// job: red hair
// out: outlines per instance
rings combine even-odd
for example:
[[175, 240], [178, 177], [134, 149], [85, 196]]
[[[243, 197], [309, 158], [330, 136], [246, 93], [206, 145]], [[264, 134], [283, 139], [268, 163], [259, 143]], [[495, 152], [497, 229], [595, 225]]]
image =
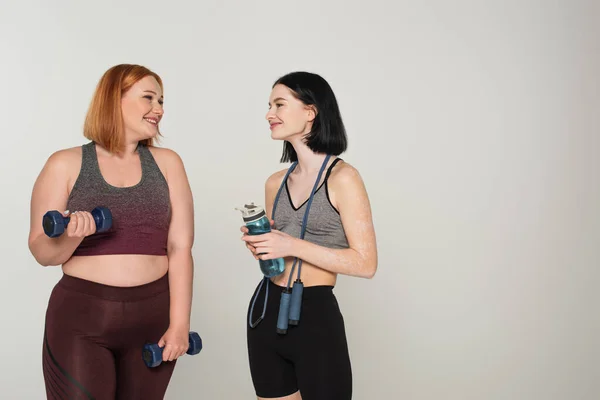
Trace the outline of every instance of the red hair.
[[[123, 150], [124, 144], [124, 124], [122, 115], [121, 100], [123, 95], [137, 82], [147, 76], [153, 76], [163, 90], [163, 84], [161, 78], [155, 73], [143, 66], [131, 64], [121, 64], [112, 67], [104, 73], [97, 86], [86, 116], [84, 126], [84, 137], [99, 144], [111, 153], [117, 153]], [[140, 141], [140, 143], [150, 147], [155, 141], [151, 138]]]

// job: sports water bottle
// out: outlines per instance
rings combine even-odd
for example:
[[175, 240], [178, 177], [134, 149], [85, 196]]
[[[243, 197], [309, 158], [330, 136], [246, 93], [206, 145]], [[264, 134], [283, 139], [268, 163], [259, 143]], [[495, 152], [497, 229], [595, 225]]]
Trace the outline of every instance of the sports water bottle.
[[[271, 231], [271, 227], [269, 219], [266, 215], [265, 211], [262, 207], [254, 205], [254, 203], [244, 205], [244, 208], [235, 208], [242, 212], [243, 220], [249, 231], [248, 235], [258, 235], [268, 233]], [[278, 259], [264, 260], [259, 260], [260, 269], [265, 277], [270, 278], [279, 275], [284, 272], [285, 268], [284, 258], [276, 258]]]

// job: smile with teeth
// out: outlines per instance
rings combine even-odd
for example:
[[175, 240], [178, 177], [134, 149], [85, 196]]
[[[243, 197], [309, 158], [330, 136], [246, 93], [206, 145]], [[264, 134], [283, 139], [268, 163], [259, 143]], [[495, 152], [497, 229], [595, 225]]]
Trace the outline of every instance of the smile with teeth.
[[153, 118], [149, 118], [147, 117], [143, 119], [150, 123], [154, 125], [157, 125], [158, 124], [158, 120]]

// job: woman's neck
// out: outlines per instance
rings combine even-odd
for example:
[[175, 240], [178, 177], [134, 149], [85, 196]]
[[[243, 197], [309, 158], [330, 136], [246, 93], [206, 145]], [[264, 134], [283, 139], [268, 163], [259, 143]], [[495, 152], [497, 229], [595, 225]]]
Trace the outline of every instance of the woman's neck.
[[296, 152], [298, 160], [298, 164], [296, 168], [295, 167], [295, 172], [301, 175], [311, 175], [319, 171], [324, 161], [326, 154], [322, 153], [316, 153], [311, 150], [306, 144], [301, 141], [290, 142]]

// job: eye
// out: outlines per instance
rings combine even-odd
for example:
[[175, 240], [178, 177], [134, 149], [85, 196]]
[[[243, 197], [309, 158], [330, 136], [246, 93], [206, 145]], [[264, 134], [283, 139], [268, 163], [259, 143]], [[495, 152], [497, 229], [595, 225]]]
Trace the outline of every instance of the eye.
[[276, 104], [277, 108], [281, 107], [284, 105], [282, 103], [278, 103]]
[[[145, 95], [145, 96], [142, 97], [151, 101], [153, 100], [153, 96], [149, 95]], [[160, 99], [159, 98], [158, 103], [162, 106], [164, 104], [164, 100]]]

